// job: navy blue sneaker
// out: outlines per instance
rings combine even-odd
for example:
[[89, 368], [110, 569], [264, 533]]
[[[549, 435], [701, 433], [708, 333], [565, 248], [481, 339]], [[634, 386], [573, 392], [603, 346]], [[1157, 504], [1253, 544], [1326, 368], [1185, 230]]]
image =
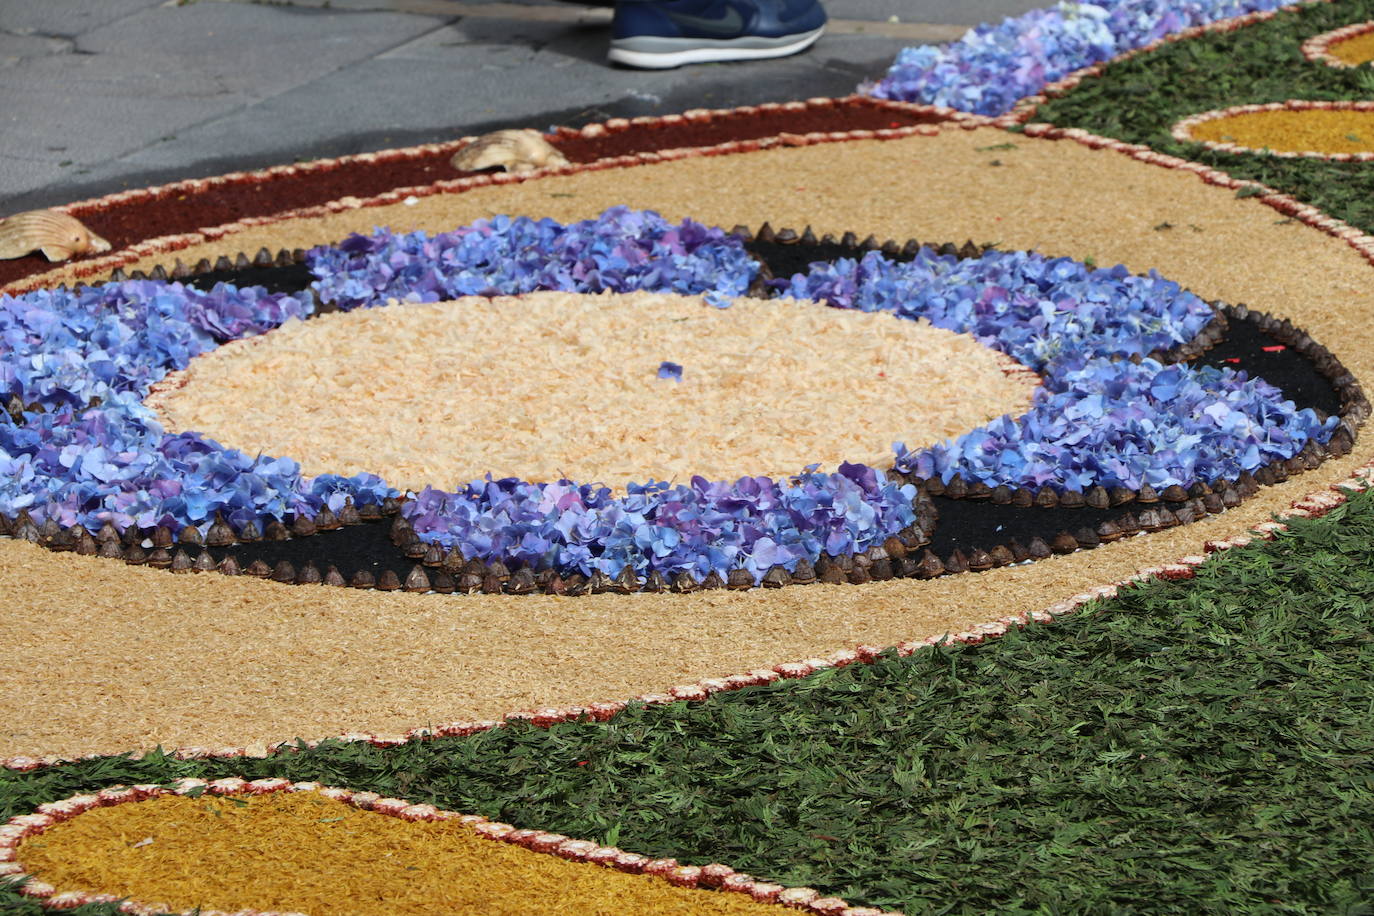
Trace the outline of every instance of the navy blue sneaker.
[[613, 22], [613, 33], [608, 60], [636, 68], [663, 69], [694, 63], [764, 59], [790, 55], [802, 51], [815, 42], [823, 32], [827, 16], [818, 0], [621, 0], [616, 5]]

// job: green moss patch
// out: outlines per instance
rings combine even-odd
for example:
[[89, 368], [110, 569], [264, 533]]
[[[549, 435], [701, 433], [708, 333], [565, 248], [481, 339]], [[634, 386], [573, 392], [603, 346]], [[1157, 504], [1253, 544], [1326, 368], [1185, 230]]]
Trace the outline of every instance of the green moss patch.
[[[756, 876], [909, 912], [1088, 912], [1367, 913], [1374, 890], [1374, 559], [1374, 499], [1366, 494], [1319, 520], [1300, 521], [1275, 541], [1229, 552], [1204, 566], [1192, 583], [1150, 582], [1053, 625], [1035, 626], [980, 647], [952, 646], [713, 697], [709, 702], [631, 709], [608, 724], [516, 725], [463, 739], [445, 739], [388, 749], [335, 743], [261, 760], [96, 759], [8, 777], [0, 785], [0, 816], [113, 783], [167, 782], [180, 777], [279, 776], [379, 792], [699, 864], [719, 860]], [[0, 911], [39, 910], [5, 890]]]

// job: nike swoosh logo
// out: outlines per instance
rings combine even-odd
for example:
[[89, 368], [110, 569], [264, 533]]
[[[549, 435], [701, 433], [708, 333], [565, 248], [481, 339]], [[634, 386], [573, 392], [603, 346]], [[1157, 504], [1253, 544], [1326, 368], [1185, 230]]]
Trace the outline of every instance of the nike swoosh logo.
[[730, 6], [726, 15], [720, 18], [706, 18], [668, 11], [663, 11], [674, 23], [686, 29], [698, 32], [732, 37], [739, 34], [743, 29], [744, 21], [738, 10]]

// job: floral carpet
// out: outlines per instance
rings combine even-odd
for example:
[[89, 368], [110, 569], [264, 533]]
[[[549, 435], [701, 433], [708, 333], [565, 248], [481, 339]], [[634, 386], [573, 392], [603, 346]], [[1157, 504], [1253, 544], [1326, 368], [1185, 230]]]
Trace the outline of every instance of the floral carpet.
[[[0, 263], [6, 414], [0, 433], [0, 585], [12, 605], [0, 806], [0, 908], [7, 912], [782, 912], [1366, 912], [1374, 893], [1371, 590], [1365, 380], [1374, 372], [1369, 96], [1373, 2], [1119, 2], [1058, 6], [976, 31], [948, 47], [911, 49], [860, 96], [555, 130], [548, 138], [571, 162], [527, 173], [444, 171], [461, 141], [129, 192], [64, 208], [112, 242], [113, 251], [54, 268], [35, 256]], [[853, 345], [854, 398], [835, 380], [801, 415], [763, 421], [821, 354], [736, 377], [726, 332], [693, 323], [702, 311], [759, 325], [769, 342], [842, 331], [803, 311], [830, 308], [858, 321], [932, 327], [992, 353], [991, 371], [1031, 390], [1028, 407], [980, 409], [992, 383], [936, 394]], [[814, 464], [709, 480], [670, 447], [675, 436], [722, 454], [760, 434], [807, 449], [810, 425], [852, 428], [921, 407], [925, 396], [977, 418], [954, 437], [895, 443], [883, 462], [818, 453]], [[556, 440], [598, 439], [634, 462], [666, 391], [721, 405], [665, 421], [662, 461], [627, 483], [563, 468]], [[559, 318], [578, 300], [627, 328], [627, 348], [590, 374], [592, 318]], [[526, 427], [560, 469], [515, 473], [493, 456]], [[319, 445], [334, 412], [376, 429], [355, 461]], [[507, 333], [510, 377], [482, 389], [484, 341]], [[542, 404], [541, 383], [583, 391], [588, 414]], [[462, 458], [421, 437], [424, 423], [456, 431]], [[463, 473], [415, 487], [407, 474], [451, 462]], [[441, 338], [436, 317], [466, 304], [475, 318]], [[168, 404], [180, 396], [201, 412], [174, 429]], [[557, 372], [517, 399], [518, 381], [548, 364]], [[466, 442], [490, 414], [491, 444]], [[275, 448], [266, 429], [304, 433]], [[699, 372], [723, 387], [694, 394]]]

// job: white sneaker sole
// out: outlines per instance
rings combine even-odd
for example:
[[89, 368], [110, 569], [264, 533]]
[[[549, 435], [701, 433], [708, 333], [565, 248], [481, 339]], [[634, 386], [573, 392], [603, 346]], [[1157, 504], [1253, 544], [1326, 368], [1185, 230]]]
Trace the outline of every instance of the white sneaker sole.
[[757, 60], [788, 56], [800, 52], [814, 44], [824, 31], [824, 26], [813, 31], [801, 34], [793, 41], [783, 45], [761, 48], [732, 47], [727, 39], [713, 46], [708, 39], [703, 39], [692, 48], [679, 51], [655, 52], [638, 51], [616, 47], [613, 42], [608, 54], [608, 61], [640, 69], [670, 69], [685, 65], [701, 63]]

